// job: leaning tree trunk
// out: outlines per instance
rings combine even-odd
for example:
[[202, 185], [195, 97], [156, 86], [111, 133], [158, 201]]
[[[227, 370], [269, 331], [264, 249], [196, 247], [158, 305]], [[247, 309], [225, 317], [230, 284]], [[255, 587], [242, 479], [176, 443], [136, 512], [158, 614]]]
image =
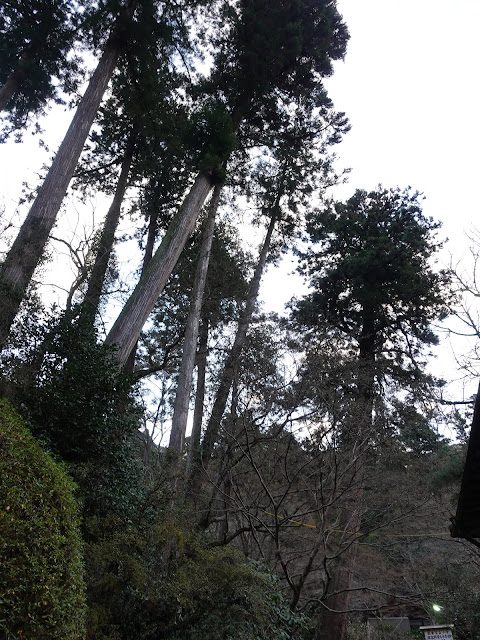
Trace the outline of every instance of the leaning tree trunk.
[[261, 279], [270, 247], [272, 236], [277, 218], [275, 213], [271, 218], [265, 239], [260, 253], [259, 258], [249, 289], [247, 300], [239, 322], [233, 345], [223, 371], [221, 379], [210, 418], [207, 425], [201, 449], [201, 462], [192, 472], [193, 479], [192, 486], [194, 493], [198, 495], [203, 484], [203, 472], [207, 471], [220, 428], [221, 421], [224, 413], [234, 377], [235, 369], [240, 358], [242, 350], [246, 340], [247, 333], [253, 314], [259, 291]]
[[17, 92], [26, 78], [28, 66], [31, 60], [29, 54], [25, 52], [19, 60], [17, 68], [10, 73], [6, 81], [0, 88], [0, 112], [6, 108], [10, 101]]
[[120, 217], [121, 207], [128, 184], [128, 180], [133, 158], [134, 143], [133, 134], [125, 152], [113, 200], [107, 213], [98, 246], [95, 261], [90, 275], [86, 294], [82, 304], [81, 316], [85, 321], [93, 323], [99, 307], [103, 287], [108, 266], [113, 248], [114, 240]]
[[[152, 259], [154, 246], [157, 235], [157, 227], [159, 214], [156, 208], [150, 215], [147, 236], [147, 238], [142, 266], [141, 275], [143, 275]], [[124, 372], [131, 375], [134, 371], [136, 357], [138, 346], [138, 338], [128, 356], [124, 366]]]
[[211, 251], [216, 215], [220, 199], [222, 186], [217, 184], [213, 193], [203, 231], [199, 258], [195, 275], [191, 302], [186, 324], [183, 350], [173, 414], [169, 445], [169, 449], [174, 459], [174, 466], [177, 467], [183, 448], [188, 417], [188, 412], [199, 329], [200, 318]]
[[150, 214], [149, 223], [143, 261], [142, 266], [142, 274], [146, 270], [152, 259], [153, 255], [153, 251], [158, 232], [157, 225], [158, 227], [158, 220], [159, 214], [157, 209]]
[[359, 537], [364, 509], [365, 479], [365, 470], [368, 454], [368, 442], [371, 437], [374, 403], [375, 351], [375, 329], [373, 315], [364, 310], [362, 331], [359, 342], [360, 346], [358, 381], [358, 391], [359, 397], [354, 418], [357, 427], [355, 437], [348, 433], [344, 435], [344, 454], [354, 459], [350, 476], [350, 486], [346, 487], [346, 501], [344, 507], [344, 520], [345, 526], [343, 546], [339, 551], [331, 582], [327, 589], [326, 608], [316, 636], [319, 640], [325, 638], [332, 640], [345, 640], [350, 606]]
[[222, 498], [222, 508], [221, 519], [218, 532], [218, 540], [226, 544], [229, 527], [229, 510], [231, 506], [232, 480], [233, 448], [237, 429], [238, 411], [238, 362], [234, 372], [232, 384], [232, 394], [228, 436], [226, 448], [222, 465], [222, 471], [220, 479], [223, 483]]
[[[193, 229], [199, 214], [207, 197], [214, 185], [214, 177], [200, 170], [190, 190], [170, 224], [168, 229], [148, 268], [142, 277], [119, 315], [106, 339], [106, 345], [117, 345], [117, 359], [120, 367], [124, 368], [129, 355], [137, 341], [144, 325], [157, 300], [164, 288]], [[245, 113], [250, 106], [252, 96], [243, 96], [241, 102], [234, 110], [232, 116], [232, 134], [236, 134]], [[226, 152], [222, 160], [223, 167], [227, 164], [230, 152]]]
[[101, 58], [61, 145], [35, 200], [1, 268], [0, 275], [0, 308], [2, 312], [0, 319], [0, 349], [4, 345], [11, 327], [32, 277], [33, 273], [41, 258], [47, 241], [81, 153], [103, 96], [115, 67], [125, 39], [128, 21], [132, 18], [138, 0], [128, 0], [110, 35]]
[[160, 245], [146, 270], [118, 317], [106, 339], [106, 344], [116, 345], [118, 362], [123, 368], [139, 337], [143, 327], [160, 294], [164, 288], [172, 271], [175, 266], [188, 238], [191, 234], [200, 211], [213, 185], [212, 178], [201, 171], [197, 177], [192, 187], [172, 221]]

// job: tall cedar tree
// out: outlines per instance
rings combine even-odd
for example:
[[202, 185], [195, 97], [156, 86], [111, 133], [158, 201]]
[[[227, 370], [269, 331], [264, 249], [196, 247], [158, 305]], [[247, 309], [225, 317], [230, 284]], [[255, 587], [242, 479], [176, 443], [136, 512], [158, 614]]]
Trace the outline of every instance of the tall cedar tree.
[[135, 11], [138, 0], [126, 0], [126, 4], [122, 6], [103, 49], [103, 54], [90, 80], [88, 86], [37, 196], [1, 268], [0, 275], [0, 306], [3, 310], [0, 322], [0, 349], [4, 346], [11, 326], [14, 320], [36, 267], [43, 254], [45, 246], [71, 179], [92, 124], [118, 59], [128, 36], [128, 25]]
[[[334, 112], [326, 95], [320, 111], [309, 98], [301, 98], [283, 116], [276, 134], [276, 145], [269, 153], [265, 150], [253, 173], [250, 185], [261, 218], [265, 218], [268, 223], [267, 231], [251, 283], [247, 299], [240, 319], [232, 348], [223, 370], [202, 446], [202, 468], [207, 470], [220, 430], [221, 424], [234, 378], [234, 372], [238, 369], [241, 356], [256, 304], [263, 272], [268, 259], [275, 259], [279, 253], [287, 250], [291, 240], [298, 233], [303, 221], [302, 213], [314, 194], [318, 194], [337, 177], [333, 174], [328, 147], [340, 141], [342, 133], [349, 129], [344, 114]], [[197, 470], [196, 493], [201, 489], [200, 466]]]
[[276, 122], [280, 105], [286, 105], [300, 95], [316, 95], [321, 105], [325, 98], [319, 79], [332, 73], [332, 60], [341, 58], [344, 54], [348, 34], [333, 2], [308, 0], [301, 1], [243, 0], [237, 9], [229, 5], [225, 6], [225, 18], [231, 26], [226, 38], [219, 43], [219, 51], [209, 83], [212, 95], [211, 106], [202, 116], [212, 134], [200, 147], [198, 162], [199, 171], [193, 185], [168, 230], [149, 267], [124, 307], [107, 338], [107, 343], [117, 345], [119, 363], [123, 366], [194, 227], [195, 222], [210, 190], [222, 176], [242, 126], [273, 127]]
[[201, 243], [185, 330], [184, 343], [175, 399], [170, 438], [169, 443], [169, 448], [174, 459], [174, 464], [177, 468], [183, 449], [188, 418], [188, 413], [199, 330], [204, 295], [213, 239], [216, 215], [220, 200], [222, 185], [217, 185], [213, 192], [203, 230]]
[[[423, 216], [419, 202], [419, 194], [404, 190], [382, 190], [369, 193], [359, 190], [344, 204], [339, 203], [312, 216], [308, 228], [311, 240], [317, 243], [309, 253], [303, 255], [303, 269], [314, 291], [296, 303], [294, 316], [300, 323], [313, 328], [326, 322], [340, 331], [356, 347], [358, 362], [356, 381], [357, 397], [352, 422], [343, 428], [341, 447], [356, 460], [352, 466], [351, 483], [345, 498], [345, 517], [349, 530], [355, 534], [360, 528], [365, 485], [364, 471], [368, 453], [366, 445], [371, 435], [374, 406], [375, 384], [390, 378], [407, 385], [422, 375], [421, 351], [423, 347], [437, 343], [437, 339], [430, 327], [431, 323], [445, 315], [445, 274], [433, 272], [429, 262], [438, 246], [433, 237], [438, 224]], [[326, 614], [317, 636], [344, 640], [354, 572], [357, 544], [355, 536], [349, 538], [335, 568], [326, 601]]]
[[[146, 254], [150, 252], [161, 222], [165, 225], [165, 208], [174, 209], [184, 192], [188, 175], [182, 138], [182, 129], [187, 118], [185, 106], [173, 98], [184, 83], [183, 76], [171, 69], [172, 46], [168, 46], [168, 27], [159, 23], [156, 30], [147, 28], [157, 22], [147, 13], [151, 6], [146, 3], [137, 10], [137, 19], [133, 25], [135, 32], [134, 43], [130, 40], [112, 80], [111, 94], [100, 109], [96, 122], [98, 126], [92, 133], [76, 176], [75, 185], [83, 190], [93, 188], [111, 192], [116, 181], [112, 204], [107, 214], [96, 249], [95, 261], [88, 282], [88, 287], [82, 306], [82, 315], [92, 323], [97, 312], [110, 256], [113, 250], [116, 230], [120, 217], [120, 210], [127, 186], [131, 184], [145, 184], [141, 199], [146, 218], [156, 217], [150, 226]], [[143, 42], [143, 47], [134, 46], [136, 42]], [[118, 163], [122, 167], [118, 176]], [[144, 262], [149, 263], [150, 255]]]
[[[133, 33], [137, 33], [137, 29], [132, 29], [132, 19], [137, 7], [138, 0], [126, 0], [125, 4], [118, 8], [117, 14], [103, 48], [103, 53], [76, 112], [71, 124], [34, 202], [1, 268], [0, 275], [0, 306], [3, 310], [0, 322], [0, 348], [4, 346], [8, 334], [36, 267], [43, 254], [44, 249], [89, 132], [104, 94], [121, 53], [125, 51], [126, 44]], [[160, 22], [167, 22], [171, 26], [170, 35], [175, 31], [174, 25], [182, 22], [180, 18], [170, 13], [184, 9], [169, 4], [162, 6], [162, 11], [159, 16], [153, 12], [142, 12], [141, 18], [146, 16]], [[155, 24], [151, 23], [153, 31], [157, 31]], [[139, 47], [144, 44], [137, 41]], [[106, 17], [103, 27], [108, 21]]]

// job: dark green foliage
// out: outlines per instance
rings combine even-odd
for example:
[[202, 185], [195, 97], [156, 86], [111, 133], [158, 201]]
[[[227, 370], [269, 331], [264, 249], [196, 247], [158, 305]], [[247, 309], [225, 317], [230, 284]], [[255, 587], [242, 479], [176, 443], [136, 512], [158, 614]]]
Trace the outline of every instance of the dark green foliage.
[[307, 0], [296, 1], [284, 0], [273, 2], [269, 0], [243, 0], [240, 4], [241, 16], [235, 14], [235, 10], [230, 4], [225, 7], [226, 21], [232, 23], [232, 31], [221, 44], [216, 60], [216, 70], [212, 75], [212, 80], [225, 96], [229, 105], [242, 111], [255, 105], [255, 110], [274, 111], [274, 94], [279, 92], [291, 99], [296, 95], [307, 95], [318, 90], [318, 78], [332, 73], [332, 60], [342, 58], [345, 52], [348, 34], [334, 3], [329, 1]]
[[451, 445], [451, 447], [443, 451], [443, 455], [440, 456], [437, 464], [429, 476], [431, 490], [439, 494], [448, 490], [453, 491], [453, 496], [451, 502], [452, 510], [458, 499], [458, 493], [460, 488], [463, 470], [465, 461], [466, 449], [459, 445]]
[[[348, 33], [334, 2], [313, 0], [244, 0], [237, 4], [223, 3], [213, 39], [215, 48], [213, 69], [209, 77], [190, 91], [196, 101], [209, 95], [214, 104], [222, 103], [231, 120], [230, 129], [221, 126], [226, 135], [222, 136], [224, 148], [230, 147], [230, 130], [238, 137], [242, 150], [260, 142], [271, 147], [275, 145], [287, 109], [292, 102], [304, 98], [317, 108], [330, 103], [320, 80], [332, 72], [332, 60], [342, 58], [345, 52]], [[206, 161], [209, 167], [218, 154]]]
[[186, 133], [185, 139], [192, 155], [192, 163], [195, 168], [211, 175], [215, 183], [223, 182], [226, 176], [224, 164], [236, 146], [236, 140], [231, 117], [223, 103], [219, 101], [208, 101], [199, 111], [192, 116], [189, 128]]
[[49, 443], [53, 451], [70, 463], [108, 459], [116, 446], [132, 432], [136, 425], [132, 422], [129, 413], [123, 414], [120, 407], [129, 408], [132, 381], [126, 376], [119, 374], [110, 350], [96, 343], [93, 335], [84, 334], [80, 328], [68, 318], [63, 318], [57, 326], [47, 334], [42, 349], [42, 361], [33, 386], [28, 393], [33, 397], [24, 399], [35, 434]]
[[432, 427], [432, 416], [425, 412], [421, 413], [415, 405], [415, 399], [413, 396], [407, 397], [404, 402], [396, 398], [393, 402], [393, 408], [390, 423], [396, 430], [399, 439], [408, 452], [416, 456], [426, 455], [439, 451], [446, 442]]
[[82, 546], [79, 530], [79, 514], [73, 494], [75, 486], [63, 467], [52, 459], [31, 436], [21, 419], [4, 400], [0, 400], [0, 638], [5, 639], [22, 638], [40, 640], [80, 640], [84, 638], [85, 626], [85, 601], [83, 575]]
[[24, 2], [17, 0], [9, 0], [0, 4], [0, 87], [5, 83], [11, 74], [17, 71], [20, 75], [18, 91], [7, 105], [6, 127], [3, 135], [25, 126], [31, 114], [40, 114], [51, 99], [61, 103], [61, 95], [57, 85], [69, 92], [73, 90], [78, 71], [76, 58], [69, 56], [75, 39], [78, 25], [78, 7], [87, 4], [83, 2], [72, 2], [68, 0], [31, 0]]
[[303, 272], [308, 275], [315, 291], [297, 303], [295, 317], [306, 325], [314, 326], [323, 320], [334, 326], [349, 340], [353, 339], [359, 348], [361, 356], [382, 356], [390, 374], [405, 379], [414, 378], [420, 364], [416, 361], [423, 346], [438, 342], [430, 327], [431, 322], [446, 316], [448, 291], [445, 273], [435, 273], [429, 262], [439, 246], [433, 235], [439, 225], [422, 215], [418, 193], [396, 189], [390, 190], [382, 189], [371, 193], [359, 190], [345, 204], [338, 203], [312, 215], [308, 228], [311, 240], [316, 243], [310, 252], [303, 255]]
[[283, 600], [274, 577], [266, 571], [248, 562], [232, 549], [208, 546], [205, 542], [171, 526], [152, 525], [140, 531], [130, 527], [89, 547], [86, 554], [92, 583], [89, 588], [90, 610], [89, 632], [99, 640], [117, 638], [187, 640], [222, 638], [229, 640], [290, 639], [307, 625], [307, 618], [290, 612]]
[[[58, 322], [52, 317], [45, 318], [43, 322], [37, 317], [31, 334], [25, 329], [17, 355], [5, 364], [9, 388], [16, 388], [12, 396], [15, 404], [28, 420], [34, 435], [46, 442], [52, 451], [66, 461], [80, 487], [87, 511], [94, 509], [115, 510], [123, 514], [132, 504], [138, 491], [138, 465], [133, 447], [133, 438], [138, 425], [138, 415], [132, 400], [132, 380], [118, 371], [110, 350], [96, 343], [94, 330], [83, 331], [72, 316], [64, 316]], [[26, 342], [38, 337], [38, 331], [44, 340]]]

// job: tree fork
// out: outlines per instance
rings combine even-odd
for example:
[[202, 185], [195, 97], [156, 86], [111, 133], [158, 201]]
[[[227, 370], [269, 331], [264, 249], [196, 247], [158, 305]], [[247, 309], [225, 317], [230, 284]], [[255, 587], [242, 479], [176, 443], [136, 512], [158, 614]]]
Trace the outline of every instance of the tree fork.
[[173, 219], [160, 245], [147, 268], [117, 319], [106, 339], [106, 344], [117, 345], [117, 360], [123, 368], [158, 297], [163, 290], [174, 267], [194, 227], [198, 214], [206, 199], [213, 185], [211, 177], [202, 172], [197, 175], [196, 180]]

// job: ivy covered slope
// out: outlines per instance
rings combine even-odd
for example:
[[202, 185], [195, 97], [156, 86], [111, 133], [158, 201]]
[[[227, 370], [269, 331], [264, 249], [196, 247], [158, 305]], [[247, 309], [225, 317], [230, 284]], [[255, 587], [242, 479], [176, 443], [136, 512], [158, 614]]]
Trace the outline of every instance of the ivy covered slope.
[[32, 437], [21, 419], [4, 400], [0, 400], [0, 638], [24, 638], [39, 640], [77, 640], [85, 636], [85, 607], [82, 554], [82, 544], [79, 532], [79, 515], [73, 495], [74, 485], [62, 466], [54, 461]]

